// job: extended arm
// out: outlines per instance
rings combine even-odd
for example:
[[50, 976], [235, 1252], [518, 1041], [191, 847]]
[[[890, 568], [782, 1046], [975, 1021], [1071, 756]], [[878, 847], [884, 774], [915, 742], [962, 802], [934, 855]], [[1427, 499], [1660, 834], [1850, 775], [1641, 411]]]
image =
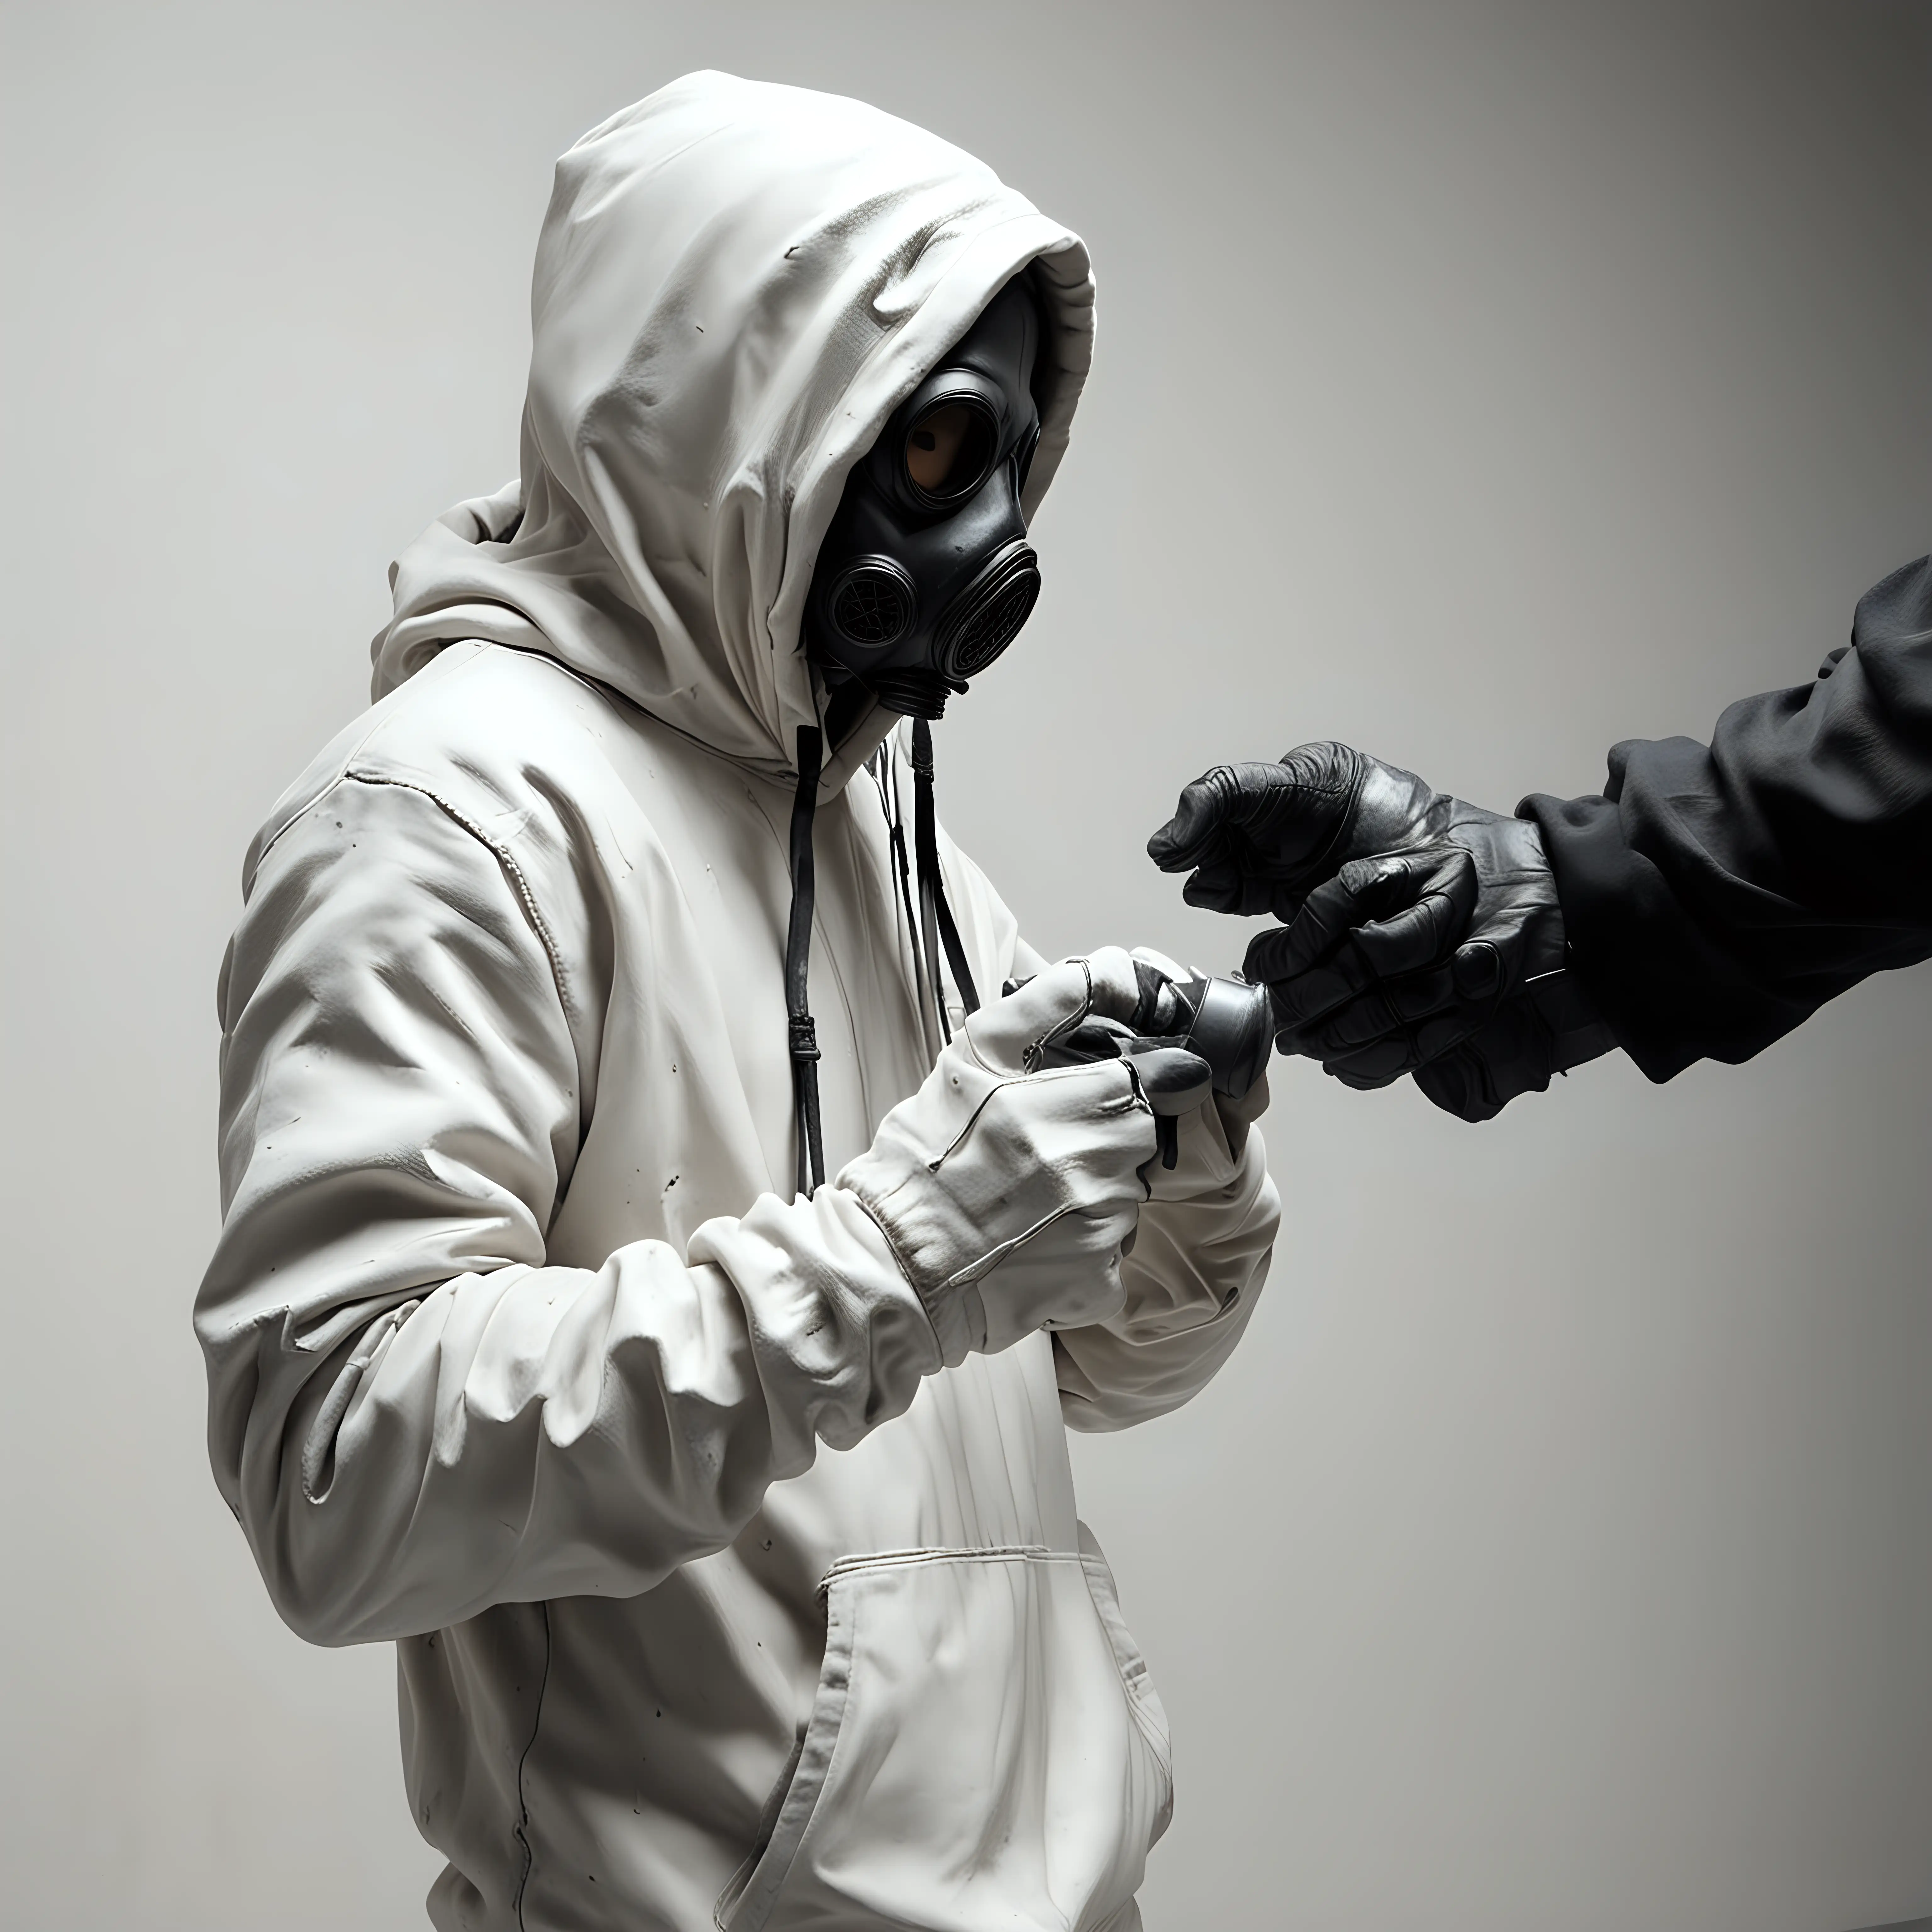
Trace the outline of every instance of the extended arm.
[[1871, 971], [1912, 964], [1932, 954], [1932, 559], [1922, 559], [1887, 578], [1859, 602], [1849, 646], [1831, 653], [1812, 683], [1745, 699], [1725, 710], [1708, 747], [1687, 738], [1621, 744], [1612, 751], [1604, 795], [1562, 801], [1538, 795], [1519, 808], [1539, 827], [1553, 872], [1573, 959], [1621, 1044], [1653, 1079], [1666, 1079], [1699, 1058], [1745, 1060]]
[[1896, 572], [1860, 600], [1850, 646], [1832, 653], [1812, 683], [1746, 700], [1726, 711], [1708, 747], [1685, 739], [1618, 745], [1602, 796], [1526, 800], [1514, 819], [1435, 792], [1420, 779], [1339, 744], [1304, 746], [1276, 764], [1220, 767], [1192, 785], [1150, 849], [1166, 868], [1192, 870], [1189, 897], [1229, 910], [1273, 910], [1289, 924], [1254, 941], [1248, 970], [1270, 984], [1286, 1051], [1306, 1052], [1351, 1084], [1376, 1086], [1412, 1072], [1432, 1100], [1477, 1120], [1592, 1054], [1621, 1045], [1653, 1079], [1666, 1080], [1700, 1058], [1744, 1060], [1868, 973], [1932, 956], [1932, 559]]

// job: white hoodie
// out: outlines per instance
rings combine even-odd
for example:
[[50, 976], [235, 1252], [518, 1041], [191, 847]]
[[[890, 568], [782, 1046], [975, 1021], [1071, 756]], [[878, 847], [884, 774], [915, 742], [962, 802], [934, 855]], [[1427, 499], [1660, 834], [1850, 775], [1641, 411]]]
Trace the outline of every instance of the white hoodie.
[[[461, 507], [418, 539], [394, 573], [397, 617], [375, 644], [376, 701], [285, 794], [254, 842], [222, 986], [224, 1232], [196, 1308], [211, 1380], [211, 1458], [284, 1618], [314, 1642], [397, 1641], [406, 1786], [418, 1828], [450, 1861], [429, 1902], [441, 1928], [1121, 1928], [1171, 1800], [1166, 1724], [1095, 1544], [1076, 1520], [1063, 1425], [1112, 1429], [1171, 1408], [1204, 1384], [1240, 1336], [1264, 1277], [1279, 1212], [1258, 1139], [1208, 1109], [1183, 1123], [1180, 1163], [1141, 1215], [1118, 1316], [962, 1360], [871, 1220], [836, 1186], [797, 1202], [783, 972], [794, 736], [823, 699], [796, 641], [814, 555], [852, 463], [1000, 286], [1029, 264], [1048, 310], [1050, 358], [1028, 511], [1056, 469], [1091, 346], [1092, 286], [1083, 247], [959, 150], [853, 101], [699, 74], [607, 122], [563, 158], [538, 255], [521, 488]], [[828, 1166], [836, 1174], [932, 1064], [892, 842], [904, 754], [877, 712], [828, 757], [818, 820], [812, 975]], [[980, 988], [1039, 967], [978, 871], [942, 839], [946, 883]]]

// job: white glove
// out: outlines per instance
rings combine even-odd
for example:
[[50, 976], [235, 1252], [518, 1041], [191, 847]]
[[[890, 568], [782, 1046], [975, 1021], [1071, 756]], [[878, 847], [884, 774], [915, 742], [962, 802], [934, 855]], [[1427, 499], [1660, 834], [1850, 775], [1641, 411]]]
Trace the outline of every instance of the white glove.
[[944, 1052], [920, 1090], [887, 1114], [869, 1149], [842, 1169], [834, 1184], [853, 1193], [879, 1227], [931, 1318], [949, 1366], [972, 1351], [995, 1352], [1041, 1327], [1078, 1328], [1107, 1318], [1121, 1306], [1120, 1256], [1149, 1190], [1140, 1170], [1154, 1159], [1156, 1143], [1154, 1112], [1131, 1060], [1115, 1060], [1039, 1070], [1043, 1048], [1092, 1015], [1130, 1020], [1141, 995], [1132, 964], [1125, 951], [1109, 948], [1053, 966], [974, 1016]]

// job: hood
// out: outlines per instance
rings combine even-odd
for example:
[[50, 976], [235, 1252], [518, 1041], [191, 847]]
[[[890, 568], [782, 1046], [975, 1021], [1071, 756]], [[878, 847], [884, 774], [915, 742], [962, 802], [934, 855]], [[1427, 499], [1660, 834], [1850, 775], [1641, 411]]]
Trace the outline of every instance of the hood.
[[[395, 616], [372, 644], [374, 697], [386, 695], [450, 641], [478, 638], [545, 653], [619, 692], [664, 724], [767, 777], [792, 773], [797, 729], [820, 722], [823, 690], [799, 643], [814, 557], [853, 464], [1009, 278], [1030, 264], [1047, 319], [1040, 440], [1024, 503], [1030, 519], [1058, 465], [1091, 355], [1094, 290], [1086, 248], [968, 153], [856, 100], [704, 72], [679, 80], [586, 135], [560, 159], [533, 273], [532, 359], [517, 484], [446, 513], [392, 567]], [[832, 796], [898, 720], [877, 707], [827, 758], [820, 796]]]

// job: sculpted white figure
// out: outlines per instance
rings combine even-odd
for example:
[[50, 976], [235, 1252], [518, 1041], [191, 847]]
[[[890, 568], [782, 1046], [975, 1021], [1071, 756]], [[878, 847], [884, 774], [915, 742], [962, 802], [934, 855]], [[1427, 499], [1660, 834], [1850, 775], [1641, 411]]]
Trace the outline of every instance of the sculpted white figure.
[[[853, 101], [698, 74], [610, 120], [565, 156], [538, 251], [520, 487], [451, 512], [403, 557], [375, 658], [375, 703], [291, 786], [256, 840], [222, 987], [224, 1233], [199, 1300], [214, 1469], [282, 1616], [315, 1642], [396, 1642], [408, 1797], [419, 1829], [449, 1860], [429, 1904], [442, 1928], [1122, 1928], [1171, 1800], [1165, 1719], [1073, 1499], [1064, 1428], [1114, 1429], [1164, 1412], [1201, 1388], [1238, 1341], [1263, 1280], [1279, 1212], [1258, 1139], [1220, 1102], [1180, 1116], [1174, 1166], [1162, 1166], [1145, 1085], [1124, 1060], [1058, 1065], [1044, 1044], [1094, 1014], [1130, 1021], [1145, 983], [1120, 951], [1046, 967], [974, 866], [934, 831], [935, 880], [914, 908], [910, 735], [866, 679], [800, 647], [815, 562], [856, 464], [1018, 277], [1029, 296], [1030, 373], [939, 422], [937, 465], [979, 434], [1024, 526], [1063, 453], [1091, 343], [1092, 287], [1083, 246], [963, 152]], [[786, 986], [802, 741], [826, 747], [805, 810], [813, 1061]], [[796, 1186], [806, 1132], [821, 1133], [830, 1183]], [[999, 595], [1019, 580], [1009, 529]]]

